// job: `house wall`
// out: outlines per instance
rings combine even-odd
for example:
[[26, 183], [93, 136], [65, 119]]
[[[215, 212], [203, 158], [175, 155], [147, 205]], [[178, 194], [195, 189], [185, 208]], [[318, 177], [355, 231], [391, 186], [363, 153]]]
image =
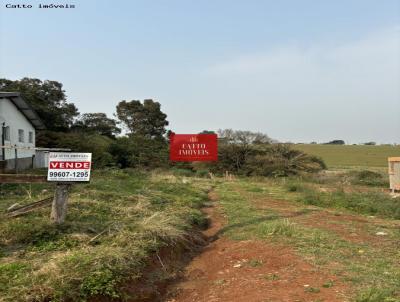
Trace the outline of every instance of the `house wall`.
[[[2, 136], [2, 125], [4, 121], [6, 126], [10, 126], [10, 140], [5, 140], [5, 145], [9, 146], [26, 147], [35, 148], [35, 129], [29, 121], [8, 98], [0, 98], [0, 140]], [[35, 149], [29, 150], [24, 150], [18, 149], [18, 158], [25, 158], [32, 157], [35, 153]], [[15, 159], [15, 149], [6, 149], [5, 160]], [[18, 130], [20, 129], [24, 130], [24, 143], [18, 141]], [[29, 132], [33, 132], [33, 143], [29, 143]], [[0, 144], [1, 146], [1, 139]], [[1, 151], [0, 154], [1, 157]]]
[[396, 161], [392, 162], [389, 162], [389, 173], [390, 185], [390, 189], [395, 190], [400, 190], [400, 161], [394, 162]]

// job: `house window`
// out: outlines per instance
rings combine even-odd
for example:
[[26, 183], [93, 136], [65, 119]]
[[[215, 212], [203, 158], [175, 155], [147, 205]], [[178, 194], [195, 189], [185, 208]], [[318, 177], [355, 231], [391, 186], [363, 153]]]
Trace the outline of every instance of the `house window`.
[[33, 143], [33, 132], [31, 131], [29, 131], [29, 143]]
[[8, 141], [10, 140], [10, 128], [11, 127], [7, 126], [3, 128], [4, 130], [4, 139]]
[[19, 142], [23, 143], [24, 141], [24, 131], [23, 129], [19, 129], [18, 132], [18, 142]]

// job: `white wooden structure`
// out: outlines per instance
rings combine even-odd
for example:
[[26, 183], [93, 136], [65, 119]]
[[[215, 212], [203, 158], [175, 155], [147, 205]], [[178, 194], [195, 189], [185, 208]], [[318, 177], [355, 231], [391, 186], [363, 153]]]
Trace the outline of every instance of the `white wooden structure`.
[[2, 164], [0, 167], [9, 168], [15, 164], [16, 156], [18, 159], [18, 166], [22, 169], [27, 165], [31, 165], [35, 154], [35, 139], [36, 135], [35, 130], [40, 130], [45, 129], [45, 126], [31, 106], [21, 97], [19, 93], [11, 92], [0, 92], [0, 161]]
[[393, 191], [397, 190], [400, 191], [400, 157], [389, 157], [388, 159], [389, 167], [389, 171], [390, 189]]

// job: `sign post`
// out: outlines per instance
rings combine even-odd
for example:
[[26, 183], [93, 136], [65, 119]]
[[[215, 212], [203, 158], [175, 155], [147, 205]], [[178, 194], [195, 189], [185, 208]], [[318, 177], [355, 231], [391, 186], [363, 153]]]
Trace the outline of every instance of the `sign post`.
[[74, 153], [50, 152], [49, 157], [47, 181], [52, 182], [57, 182], [53, 201], [52, 205], [51, 216], [50, 215], [52, 221], [57, 224], [62, 224], [65, 220], [67, 209], [67, 202], [71, 185], [75, 182], [86, 182], [90, 180], [91, 162], [92, 153]]
[[62, 224], [65, 220], [66, 215], [67, 211], [67, 203], [68, 199], [69, 191], [71, 184], [65, 183], [57, 183], [56, 187], [53, 201], [52, 206], [50, 218], [53, 223], [58, 224]]

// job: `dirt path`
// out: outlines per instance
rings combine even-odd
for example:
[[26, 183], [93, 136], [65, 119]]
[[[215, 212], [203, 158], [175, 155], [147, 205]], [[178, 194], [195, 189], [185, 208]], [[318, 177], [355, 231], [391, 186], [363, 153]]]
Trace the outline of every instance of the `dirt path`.
[[[255, 240], [239, 241], [234, 241], [224, 237], [218, 237], [218, 233], [224, 225], [224, 218], [218, 213], [218, 197], [212, 192], [209, 197], [214, 203], [205, 210], [211, 221], [211, 227], [203, 233], [209, 239], [209, 243], [202, 253], [193, 259], [186, 269], [182, 280], [170, 287], [167, 302], [213, 302], [222, 301], [231, 302], [302, 301], [347, 301], [344, 294], [347, 290], [335, 277], [319, 271], [294, 253], [290, 247]], [[336, 285], [332, 287], [328, 286], [334, 283]]]

